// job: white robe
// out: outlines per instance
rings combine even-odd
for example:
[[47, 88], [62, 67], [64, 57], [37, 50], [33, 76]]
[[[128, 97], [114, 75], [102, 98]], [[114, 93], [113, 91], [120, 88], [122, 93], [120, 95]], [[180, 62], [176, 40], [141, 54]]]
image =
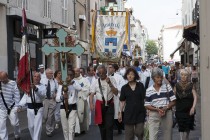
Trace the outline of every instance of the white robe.
[[119, 109], [120, 103], [119, 99], [120, 95], [122, 86], [125, 85], [126, 81], [124, 80], [122, 76], [116, 73], [115, 72], [113, 76], [109, 76], [110, 78], [114, 78], [115, 79], [118, 91], [118, 95], [114, 95], [114, 108], [115, 110], [114, 119], [118, 119], [118, 114], [120, 107]]
[[89, 114], [88, 110], [89, 106], [88, 107], [87, 99], [89, 95], [90, 86], [90, 82], [85, 78], [80, 75], [80, 77], [74, 79], [74, 81], [78, 82], [80, 86], [80, 89], [78, 91], [78, 95], [77, 108], [79, 121], [79, 125], [77, 119], [76, 124], [75, 132], [79, 133], [83, 131], [87, 131], [89, 128]]

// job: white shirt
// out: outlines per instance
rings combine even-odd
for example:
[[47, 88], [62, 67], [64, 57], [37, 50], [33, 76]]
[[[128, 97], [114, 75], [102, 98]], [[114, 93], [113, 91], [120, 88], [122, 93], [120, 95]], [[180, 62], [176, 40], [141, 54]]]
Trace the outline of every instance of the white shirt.
[[[103, 95], [105, 99], [105, 101], [107, 101], [111, 99], [112, 97], [113, 99], [114, 94], [113, 94], [109, 85], [106, 81], [107, 80], [100, 80], [101, 82], [102, 89]], [[94, 80], [96, 81], [92, 84], [95, 85], [90, 87], [90, 92], [91, 94], [95, 94], [96, 95], [96, 99], [102, 101], [103, 101], [102, 98], [102, 97], [99, 86], [98, 80]], [[110, 78], [110, 80], [115, 88], [117, 87], [116, 82], [114, 78]]]
[[[54, 94], [56, 94], [58, 86], [57, 82], [53, 79], [50, 79], [50, 88], [51, 86], [50, 90], [51, 88], [51, 96], [52, 98]], [[46, 79], [41, 79], [41, 82], [46, 88], [47, 89], [48, 81], [49, 79], [45, 78]], [[45, 94], [46, 94], [46, 93], [45, 92]], [[46, 91], [47, 91], [47, 90], [46, 90]]]
[[80, 75], [80, 77], [74, 78], [74, 81], [78, 83], [80, 86], [80, 90], [78, 90], [78, 97], [80, 97], [84, 100], [87, 100], [87, 98], [89, 95], [90, 82], [85, 78], [81, 76], [83, 75]]
[[118, 91], [120, 93], [122, 86], [125, 85], [126, 82], [125, 81], [122, 76], [116, 73], [115, 73], [110, 76], [108, 77], [113, 77], [115, 79]]
[[98, 79], [94, 76], [87, 76], [86, 78], [90, 83], [91, 86], [92, 84], [92, 82], [93, 84], [95, 80], [96, 80]]
[[120, 73], [123, 77], [125, 75], [126, 69], [125, 67], [121, 68], [120, 69]]
[[[150, 71], [146, 70], [145, 71], [141, 71], [140, 74], [140, 79], [142, 80], [140, 80], [144, 85], [145, 86], [146, 81], [147, 77], [150, 77], [150, 81], [151, 79], [151, 75]], [[149, 87], [149, 86], [148, 85], [148, 87]]]
[[[69, 85], [68, 88], [68, 93], [67, 91], [68, 97], [68, 102], [69, 104], [73, 104], [77, 103], [78, 97], [78, 90], [81, 90], [81, 86], [75, 81], [73, 85]], [[61, 105], [63, 105], [63, 96], [62, 85], [59, 85], [56, 97], [56, 102], [61, 102]]]
[[45, 79], [46, 77], [46, 73], [45, 72], [41, 73], [40, 71], [41, 79]]
[[[46, 96], [46, 87], [42, 84], [37, 85], [35, 86], [39, 89], [36, 91], [34, 91], [35, 99], [35, 103], [42, 103]], [[19, 103], [20, 106], [24, 106], [28, 103], [32, 103], [31, 98], [29, 95], [25, 94], [24, 95]]]

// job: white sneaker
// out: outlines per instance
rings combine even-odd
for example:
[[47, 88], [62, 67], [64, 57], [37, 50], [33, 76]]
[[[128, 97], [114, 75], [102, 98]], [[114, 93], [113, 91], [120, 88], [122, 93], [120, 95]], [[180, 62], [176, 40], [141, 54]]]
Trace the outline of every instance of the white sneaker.
[[59, 129], [59, 124], [56, 124], [55, 127], [55, 129]]

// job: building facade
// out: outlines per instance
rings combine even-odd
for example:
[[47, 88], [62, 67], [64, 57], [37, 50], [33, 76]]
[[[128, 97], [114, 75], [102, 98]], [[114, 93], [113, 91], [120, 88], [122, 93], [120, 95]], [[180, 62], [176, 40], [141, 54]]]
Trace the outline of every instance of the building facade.
[[175, 53], [172, 59], [171, 56], [170, 56], [173, 50], [175, 50], [177, 47], [178, 43], [182, 38], [183, 29], [182, 25], [168, 25], [170, 26], [165, 26], [161, 31], [162, 35], [162, 39], [161, 44], [162, 42], [162, 47], [163, 61], [169, 62], [172, 61], [170, 62], [175, 62], [180, 61], [180, 57], [178, 53]]
[[210, 10], [209, 8], [210, 4], [209, 0], [200, 0], [200, 67], [200, 77], [201, 83], [200, 81], [201, 91], [201, 132], [202, 140], [208, 140], [210, 135], [208, 130], [209, 130], [210, 122], [209, 120], [210, 116], [209, 107], [210, 97], [209, 90], [210, 92], [210, 87], [208, 83], [210, 82], [210, 46], [209, 48], [210, 40], [210, 30], [209, 26], [210, 20]]
[[181, 63], [185, 65], [188, 63], [192, 65], [199, 65], [199, 56], [200, 58], [199, 51], [199, 24], [199, 2], [195, 0], [183, 0], [182, 3], [182, 10], [181, 8], [182, 13], [182, 17], [183, 33], [183, 37], [179, 42], [178, 46], [171, 55], [172, 57], [176, 51], [179, 51], [181, 59]]
[[[18, 65], [20, 56], [20, 52], [22, 37], [21, 27], [22, 23], [21, 21], [22, 19], [22, 8], [25, 8], [27, 17], [27, 31], [30, 51], [31, 57], [31, 68], [36, 71], [37, 66], [44, 61], [43, 53], [39, 50], [42, 46], [42, 38], [40, 34], [39, 35], [39, 30], [43, 29], [46, 25], [50, 25], [50, 21], [49, 19], [44, 17], [43, 15], [44, 11], [44, 7], [41, 6], [44, 5], [44, 1], [39, 0], [35, 1], [19, 0], [15, 0], [13, 1], [7, 1], [7, 3], [1, 4], [0, 8], [1, 10], [1, 17], [0, 15], [1, 20], [0, 24], [2, 29], [0, 34], [3, 36], [0, 41], [2, 45], [1, 48], [1, 52], [3, 52], [3, 54], [1, 54], [2, 59], [4, 60], [2, 66], [1, 64], [1, 69], [2, 69], [8, 72], [9, 76], [9, 78], [14, 79], [16, 79], [18, 70]], [[42, 7], [41, 10], [37, 10], [38, 8]]]

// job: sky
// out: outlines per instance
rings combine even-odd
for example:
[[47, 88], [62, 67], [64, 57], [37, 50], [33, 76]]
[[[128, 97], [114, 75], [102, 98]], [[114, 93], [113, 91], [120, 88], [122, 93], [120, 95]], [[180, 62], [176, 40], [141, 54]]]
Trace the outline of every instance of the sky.
[[[182, 0], [127, 0], [126, 4], [124, 5], [127, 7], [132, 7], [133, 9], [133, 14], [135, 18], [140, 20], [142, 24], [143, 25], [148, 29], [149, 35], [149, 39], [153, 39], [157, 40], [158, 37], [161, 29], [163, 25], [167, 26], [168, 25], [177, 24], [181, 25], [181, 6]], [[178, 13], [178, 15], [175, 14]]]

